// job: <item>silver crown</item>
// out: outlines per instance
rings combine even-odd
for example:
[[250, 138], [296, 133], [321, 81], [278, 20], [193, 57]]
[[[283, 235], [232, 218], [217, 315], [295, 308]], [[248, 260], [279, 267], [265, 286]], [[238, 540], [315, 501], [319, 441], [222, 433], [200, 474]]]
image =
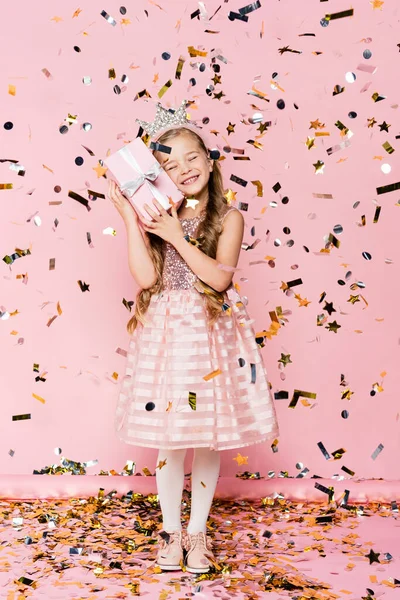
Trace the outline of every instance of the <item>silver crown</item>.
[[175, 110], [166, 109], [162, 107], [161, 103], [157, 103], [157, 110], [155, 118], [152, 122], [148, 122], [137, 119], [136, 120], [151, 138], [162, 131], [173, 127], [187, 125], [193, 126], [190, 120], [187, 119], [186, 107], [187, 101], [183, 100], [179, 108]]

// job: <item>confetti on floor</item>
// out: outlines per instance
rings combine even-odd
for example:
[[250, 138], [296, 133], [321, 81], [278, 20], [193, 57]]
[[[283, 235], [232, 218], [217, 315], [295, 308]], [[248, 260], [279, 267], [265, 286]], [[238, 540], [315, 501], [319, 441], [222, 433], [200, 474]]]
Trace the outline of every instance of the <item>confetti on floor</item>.
[[[397, 504], [341, 505], [337, 503], [296, 503], [280, 498], [237, 502], [215, 499], [208, 523], [208, 532], [212, 540], [217, 563], [209, 574], [196, 576], [182, 571], [163, 573], [154, 564], [157, 550], [156, 534], [161, 528], [161, 516], [157, 496], [131, 492], [124, 496], [112, 491], [107, 494], [101, 488], [97, 497], [64, 500], [0, 501], [0, 598], [8, 600], [22, 600], [26, 598], [63, 599], [123, 599], [141, 596], [159, 600], [193, 598], [243, 599], [247, 600], [289, 598], [296, 600], [344, 598], [370, 600], [380, 596], [390, 600], [399, 597], [400, 579], [400, 534]], [[186, 526], [190, 513], [190, 492], [184, 489], [181, 515]]]

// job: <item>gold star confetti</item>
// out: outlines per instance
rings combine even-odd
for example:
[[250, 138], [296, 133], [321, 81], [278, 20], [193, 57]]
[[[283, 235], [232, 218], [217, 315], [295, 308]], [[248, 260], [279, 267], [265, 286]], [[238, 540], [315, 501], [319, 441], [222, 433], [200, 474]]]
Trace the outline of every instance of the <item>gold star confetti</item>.
[[232, 124], [230, 121], [229, 124], [227, 128], [228, 133], [228, 137], [231, 133], [234, 133], [235, 124]]
[[309, 150], [313, 147], [315, 146], [315, 139], [314, 137], [310, 137], [308, 136], [306, 141], [305, 144]]
[[245, 464], [248, 464], [248, 456], [242, 456], [239, 452], [236, 457], [233, 458], [233, 460], [237, 462], [238, 466]]
[[96, 173], [98, 178], [103, 177], [107, 171], [108, 169], [99, 164], [95, 167], [93, 167], [93, 169]]
[[237, 192], [236, 192], [231, 189], [229, 189], [224, 191], [224, 195], [227, 200], [229, 204], [236, 201], [236, 196]]
[[322, 161], [318, 160], [317, 163], [313, 163], [313, 165], [315, 168], [315, 173], [318, 174], [323, 174], [323, 170], [325, 166], [325, 163]]
[[167, 459], [163, 460], [160, 460], [157, 466], [156, 465], [156, 469], [158, 468], [160, 471], [167, 463]]
[[337, 333], [338, 329], [341, 328], [341, 325], [338, 324], [335, 319], [335, 321], [328, 323], [328, 327], [325, 328], [329, 330], [330, 331], [334, 331], [332, 332]]
[[285, 366], [290, 363], [292, 363], [291, 359], [290, 358], [290, 354], [284, 355], [286, 354], [281, 353], [281, 357], [282, 358], [278, 359], [278, 363], [282, 363]]
[[359, 295], [350, 295], [350, 298], [346, 301], [349, 302], [352, 304], [355, 304], [356, 302], [360, 302]]

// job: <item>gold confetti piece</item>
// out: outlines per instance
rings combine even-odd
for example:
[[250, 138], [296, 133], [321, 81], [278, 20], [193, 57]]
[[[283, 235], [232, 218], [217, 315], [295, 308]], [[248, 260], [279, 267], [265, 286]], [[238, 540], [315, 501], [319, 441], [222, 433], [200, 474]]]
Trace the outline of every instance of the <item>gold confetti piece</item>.
[[144, 467], [142, 470], [143, 474], [146, 476], [150, 476], [152, 475], [150, 471], [147, 467]]
[[318, 394], [299, 390], [294, 390], [293, 394], [292, 399], [288, 407], [290, 408], [294, 408], [297, 404], [298, 401], [300, 397], [312, 399], [316, 399], [317, 395]]
[[263, 185], [261, 181], [259, 180], [254, 180], [250, 182], [257, 187], [257, 197], [263, 197]]
[[201, 485], [205, 488], [206, 488], [206, 484], [202, 481], [201, 480]]
[[13, 189], [13, 183], [0, 183], [0, 190], [3, 189], [3, 190], [8, 189]]
[[185, 58], [181, 55], [179, 58], [178, 63], [176, 69], [175, 75], [175, 79], [180, 80], [182, 72], [183, 67], [185, 62]]
[[43, 403], [43, 404], [47, 401], [41, 397], [33, 393], [32, 395], [33, 397], [34, 398], [39, 401]]
[[9, 83], [8, 89], [8, 93], [13, 96], [17, 95], [16, 94], [16, 87], [14, 85], [10, 84]]
[[158, 93], [158, 97], [160, 98], [164, 97], [163, 96], [166, 92], [172, 85], [172, 80], [168, 80], [162, 87]]
[[188, 49], [189, 54], [191, 57], [195, 57], [197, 56], [202, 57], [206, 57], [208, 53], [206, 52], [208, 51], [201, 51], [196, 49], [192, 46], [189, 46]]
[[217, 369], [207, 375], [206, 375], [202, 378], [206, 381], [208, 381], [221, 374], [223, 372], [219, 369]]
[[352, 16], [354, 15], [354, 8], [353, 10], [352, 8], [347, 10], [338, 12], [336, 13], [326, 14], [325, 16], [325, 20], [329, 21]]
[[242, 456], [239, 452], [236, 457], [233, 458], [233, 460], [237, 462], [238, 466], [245, 464], [248, 464], [248, 456]]
[[167, 463], [167, 459], [163, 460], [160, 460], [156, 468], [157, 470], [157, 467], [160, 471]]
[[195, 411], [196, 409], [196, 393], [192, 392], [189, 392], [188, 400], [190, 408]]

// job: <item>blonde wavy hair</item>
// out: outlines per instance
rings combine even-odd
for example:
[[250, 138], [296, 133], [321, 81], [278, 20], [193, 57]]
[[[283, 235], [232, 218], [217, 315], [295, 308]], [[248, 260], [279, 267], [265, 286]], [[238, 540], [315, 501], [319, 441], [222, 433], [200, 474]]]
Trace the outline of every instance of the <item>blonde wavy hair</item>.
[[[227, 203], [224, 194], [222, 174], [218, 162], [214, 161], [208, 184], [208, 199], [205, 217], [201, 222], [197, 230], [197, 238], [201, 244], [199, 247], [202, 252], [215, 259], [216, 255], [218, 240], [222, 230], [220, 222], [220, 217]], [[139, 290], [136, 299], [135, 313], [128, 323], [127, 328], [129, 334], [133, 334], [139, 322], [146, 324], [145, 316], [152, 296], [162, 291], [162, 277], [164, 261], [164, 253], [165, 243], [163, 239], [153, 233], [145, 232], [149, 240], [149, 250], [157, 276], [157, 280], [151, 288]], [[222, 311], [222, 306], [224, 302], [224, 295], [201, 281], [201, 286], [204, 292], [203, 296], [209, 325], [211, 329]], [[161, 144], [166, 144], [170, 140], [180, 135], [187, 135], [192, 137], [197, 143], [200, 149], [209, 157], [209, 152], [202, 138], [194, 131], [183, 127], [170, 129], [159, 137], [157, 141]]]

